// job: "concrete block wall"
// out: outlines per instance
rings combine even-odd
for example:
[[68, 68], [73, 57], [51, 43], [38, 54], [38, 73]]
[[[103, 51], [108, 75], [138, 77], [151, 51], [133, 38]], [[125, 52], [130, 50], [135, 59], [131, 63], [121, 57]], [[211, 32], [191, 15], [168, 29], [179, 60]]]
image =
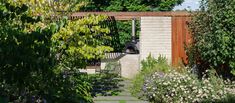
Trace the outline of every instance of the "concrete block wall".
[[172, 55], [172, 48], [171, 44], [172, 40], [171, 41], [172, 37], [171, 35], [172, 33], [171, 21], [171, 17], [141, 17], [141, 25], [140, 44], [140, 60], [142, 60], [144, 59], [151, 53], [152, 56], [156, 58], [160, 55], [166, 56], [169, 62], [170, 63], [171, 63]]

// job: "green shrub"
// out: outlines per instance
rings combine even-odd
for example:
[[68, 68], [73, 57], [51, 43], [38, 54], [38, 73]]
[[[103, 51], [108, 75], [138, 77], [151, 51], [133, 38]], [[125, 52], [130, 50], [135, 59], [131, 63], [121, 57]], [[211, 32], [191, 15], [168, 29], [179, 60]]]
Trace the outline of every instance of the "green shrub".
[[235, 50], [235, 35], [234, 37], [235, 31], [234, 32], [235, 22], [235, 7], [234, 9], [235, 1], [233, 0], [202, 0], [202, 3], [200, 11], [195, 13], [190, 26], [192, 34], [193, 43], [192, 44], [189, 48], [189, 56], [190, 64], [196, 64], [200, 65], [203, 69], [210, 69], [211, 67], [216, 69], [219, 73], [226, 77], [230, 77], [231, 76], [230, 72], [233, 71], [232, 73], [234, 74], [235, 68], [235, 54], [234, 56]]
[[170, 66], [167, 63], [167, 59], [164, 57], [160, 56], [156, 59], [150, 55], [146, 58], [146, 60], [141, 61], [142, 68], [141, 69], [140, 73], [136, 75], [136, 76], [133, 80], [133, 87], [131, 88], [131, 92], [134, 96], [141, 97], [142, 97], [142, 93], [143, 94], [141, 90], [142, 90], [142, 87], [144, 83], [144, 81], [146, 77], [151, 75], [156, 72], [162, 72], [164, 73], [169, 71], [170, 70]]
[[142, 68], [142, 72], [145, 73], [151, 73], [153, 71], [160, 71], [165, 72], [169, 71], [169, 64], [168, 66], [166, 57], [161, 56], [161, 54], [156, 60], [155, 58], [151, 56], [151, 53], [146, 59], [146, 60], [141, 61]]
[[[87, 74], [76, 73], [81, 68], [86, 67], [86, 60], [103, 58], [105, 52], [112, 51], [111, 47], [104, 45], [104, 41], [112, 39], [108, 36], [109, 28], [101, 26], [101, 23], [107, 19], [107, 16], [100, 16], [90, 15], [84, 18], [72, 21], [64, 18], [58, 19], [42, 19], [45, 18], [51, 18], [50, 14], [51, 6], [45, 5], [50, 1], [39, 1], [35, 4], [33, 1], [27, 2], [21, 2], [21, 0], [16, 0], [13, 2], [10, 0], [1, 0], [0, 3], [0, 59], [0, 95], [6, 98], [10, 98], [8, 102], [26, 103], [27, 102], [33, 103], [37, 100], [43, 100], [52, 103], [79, 103], [83, 101], [87, 103], [93, 102], [90, 91], [91, 87], [86, 78]], [[57, 3], [62, 7], [61, 3], [66, 3], [61, 1]], [[45, 11], [49, 15], [43, 15]], [[36, 14], [40, 14], [40, 16], [35, 15]], [[36, 13], [36, 11], [42, 11]], [[35, 14], [31, 13], [34, 11]]]
[[155, 73], [146, 79], [142, 89], [144, 92], [144, 96], [150, 101], [154, 103], [170, 103], [174, 102], [185, 103], [197, 103], [206, 102], [206, 103], [222, 101], [229, 101], [229, 94], [227, 90], [226, 89], [225, 90], [226, 86], [224, 82], [221, 78], [215, 76], [215, 72], [210, 72], [208, 73], [208, 77], [203, 77], [200, 81], [196, 76], [191, 74], [192, 73], [179, 73], [173, 70], [168, 73], [155, 72]]

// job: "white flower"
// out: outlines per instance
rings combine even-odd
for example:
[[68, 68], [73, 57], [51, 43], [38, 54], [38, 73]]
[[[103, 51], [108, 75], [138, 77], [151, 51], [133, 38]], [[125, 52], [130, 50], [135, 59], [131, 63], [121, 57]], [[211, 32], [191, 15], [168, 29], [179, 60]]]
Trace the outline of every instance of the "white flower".
[[157, 95], [153, 94], [153, 98], [154, 97]]
[[202, 90], [200, 88], [198, 91], [199, 94], [202, 94]]

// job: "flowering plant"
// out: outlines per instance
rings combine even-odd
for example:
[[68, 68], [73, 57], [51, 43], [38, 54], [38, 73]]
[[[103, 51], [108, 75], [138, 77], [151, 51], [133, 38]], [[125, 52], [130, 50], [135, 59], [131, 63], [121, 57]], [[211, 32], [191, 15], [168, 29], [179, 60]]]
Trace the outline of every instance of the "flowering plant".
[[225, 85], [222, 79], [219, 78], [214, 76], [205, 77], [205, 76], [201, 79], [199, 79], [194, 75], [188, 72], [186, 73], [179, 73], [174, 70], [173, 70], [168, 73], [156, 72], [152, 75], [146, 78], [142, 89], [144, 91], [144, 95], [148, 100], [152, 102], [163, 103], [173, 103], [177, 102], [184, 103], [193, 102], [191, 103], [206, 102], [216, 102], [216, 101], [224, 99], [226, 96], [227, 92], [225, 89]]

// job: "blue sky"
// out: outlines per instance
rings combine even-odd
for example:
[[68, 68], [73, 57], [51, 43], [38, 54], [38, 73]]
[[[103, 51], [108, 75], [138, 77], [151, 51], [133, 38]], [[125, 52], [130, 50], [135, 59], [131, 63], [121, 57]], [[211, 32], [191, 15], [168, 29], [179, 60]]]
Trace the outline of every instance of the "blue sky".
[[188, 9], [194, 10], [198, 9], [200, 4], [199, 1], [201, 0], [184, 0], [184, 2], [180, 5], [175, 7], [174, 10], [182, 10], [186, 8], [187, 10], [189, 6], [190, 8]]

